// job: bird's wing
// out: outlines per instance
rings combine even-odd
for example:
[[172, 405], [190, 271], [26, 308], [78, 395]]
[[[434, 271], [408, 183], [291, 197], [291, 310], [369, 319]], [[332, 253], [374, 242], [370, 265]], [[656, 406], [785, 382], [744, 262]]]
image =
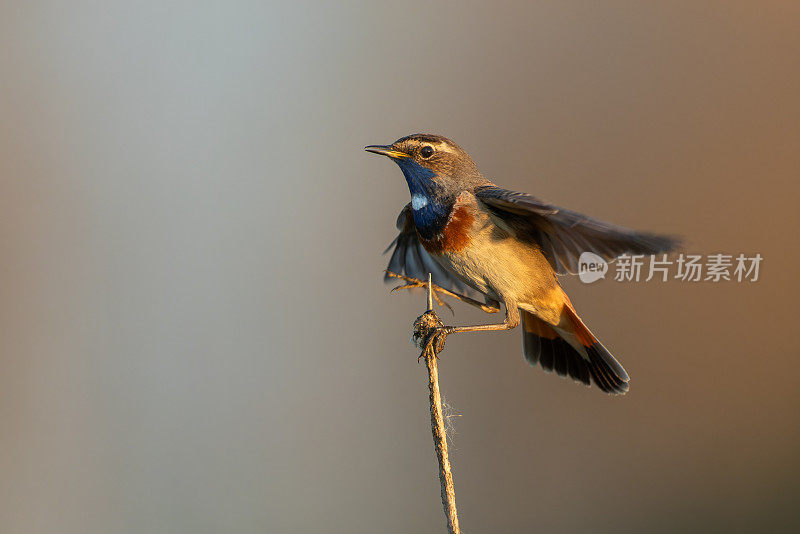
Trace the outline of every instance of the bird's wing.
[[560, 274], [573, 273], [577, 271], [579, 257], [584, 251], [593, 252], [608, 261], [624, 253], [649, 255], [674, 249], [680, 242], [674, 237], [638, 232], [596, 220], [581, 214], [548, 204], [528, 194], [511, 191], [492, 185], [476, 187], [475, 195], [479, 201], [486, 205], [492, 214], [513, 230], [518, 236], [530, 238], [537, 243], [555, 271]]
[[[395, 274], [402, 275], [424, 281], [427, 280], [427, 273], [431, 273], [433, 283], [443, 288], [471, 297], [477, 296], [478, 292], [466, 285], [453, 274], [444, 268], [427, 252], [419, 241], [413, 218], [411, 204], [409, 203], [403, 208], [397, 219], [397, 227], [400, 233], [383, 253], [392, 252], [387, 271]], [[397, 280], [386, 274], [384, 280], [388, 282]]]

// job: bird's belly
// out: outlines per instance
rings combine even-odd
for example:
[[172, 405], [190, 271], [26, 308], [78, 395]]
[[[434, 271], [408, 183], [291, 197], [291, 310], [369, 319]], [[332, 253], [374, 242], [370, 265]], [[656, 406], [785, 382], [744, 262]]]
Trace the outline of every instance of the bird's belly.
[[494, 225], [489, 218], [477, 219], [468, 233], [469, 237], [464, 246], [458, 249], [444, 247], [438, 251], [430, 251], [443, 266], [451, 271], [466, 283], [493, 299], [509, 303], [516, 303], [529, 310], [545, 315], [551, 308], [560, 307], [561, 291], [553, 270], [543, 255], [534, 244], [520, 240]]

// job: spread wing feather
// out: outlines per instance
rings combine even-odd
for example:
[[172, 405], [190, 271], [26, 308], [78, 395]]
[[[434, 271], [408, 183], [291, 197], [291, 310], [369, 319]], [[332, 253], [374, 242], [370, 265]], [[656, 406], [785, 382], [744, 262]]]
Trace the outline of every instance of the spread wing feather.
[[593, 252], [608, 261], [626, 253], [649, 255], [674, 249], [679, 243], [678, 238], [635, 231], [600, 221], [572, 211], [548, 204], [528, 194], [511, 191], [492, 185], [477, 187], [475, 193], [477, 199], [485, 205], [493, 215], [513, 230], [520, 237], [531, 239], [541, 247], [542, 251], [555, 271], [560, 274], [577, 272], [579, 255], [584, 251]]
[[[427, 280], [427, 272], [431, 273], [433, 283], [441, 287], [473, 298], [478, 295], [477, 291], [466, 285], [454, 275], [441, 266], [424, 248], [420, 242], [414, 225], [410, 202], [403, 209], [397, 219], [397, 227], [400, 232], [384, 253], [392, 252], [387, 269], [390, 272], [421, 280]], [[388, 282], [393, 282], [397, 280], [387, 274], [383, 279]]]

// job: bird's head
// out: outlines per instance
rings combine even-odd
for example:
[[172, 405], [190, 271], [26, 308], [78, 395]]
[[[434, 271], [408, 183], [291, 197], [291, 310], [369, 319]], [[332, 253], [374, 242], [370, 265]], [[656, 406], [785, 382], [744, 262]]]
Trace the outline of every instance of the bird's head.
[[365, 147], [367, 151], [386, 156], [394, 160], [402, 170], [413, 195], [424, 191], [428, 194], [457, 194], [480, 183], [485, 181], [470, 156], [456, 143], [442, 136], [430, 134], [414, 134], [399, 139], [390, 145], [372, 145]]
[[414, 134], [399, 139], [390, 145], [372, 145], [365, 147], [367, 151], [386, 156], [395, 161], [401, 169], [406, 179], [411, 195], [414, 217], [418, 229], [428, 228], [432, 232], [447, 218], [459, 194], [487, 182], [482, 176], [472, 159], [462, 148], [452, 141], [442, 136], [430, 134]]

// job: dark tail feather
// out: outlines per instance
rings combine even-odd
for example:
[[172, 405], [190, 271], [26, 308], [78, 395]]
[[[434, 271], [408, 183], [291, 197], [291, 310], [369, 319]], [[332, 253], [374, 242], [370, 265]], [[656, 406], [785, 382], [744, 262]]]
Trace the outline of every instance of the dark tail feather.
[[605, 348], [591, 334], [582, 323], [585, 333], [577, 334], [586, 352], [585, 357], [560, 336], [556, 330], [527, 311], [521, 310], [523, 329], [523, 350], [525, 359], [532, 365], [540, 364], [547, 373], [554, 371], [561, 376], [568, 376], [589, 386], [593, 381], [602, 391], [613, 394], [623, 394], [629, 390], [629, 377], [622, 367]]
[[627, 374], [620, 364], [613, 357], [603, 345], [598, 342], [586, 349], [591, 363], [589, 367], [593, 379], [600, 389], [608, 393], [625, 394], [629, 389], [629, 378]]
[[562, 310], [572, 327], [572, 332], [577, 338], [587, 353], [593, 378], [600, 388], [607, 392], [623, 394], [629, 390], [629, 376], [623, 367], [595, 337], [582, 321], [571, 306], [567, 304]]

